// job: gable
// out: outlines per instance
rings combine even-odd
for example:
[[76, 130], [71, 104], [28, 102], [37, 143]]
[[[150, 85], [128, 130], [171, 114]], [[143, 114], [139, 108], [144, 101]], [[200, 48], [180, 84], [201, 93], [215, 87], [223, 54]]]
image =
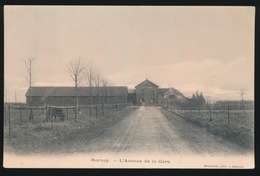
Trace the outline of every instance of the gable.
[[170, 89], [168, 88], [159, 88], [158, 91], [159, 94], [164, 94]]
[[134, 87], [136, 88], [147, 87], [151, 87], [158, 88], [159, 86], [152, 82], [147, 79], [146, 80], [140, 83], [136, 86]]
[[169, 90], [164, 93], [164, 97], [167, 98], [171, 96], [175, 96], [177, 99], [181, 99], [186, 100], [186, 98], [181, 92], [176, 89], [172, 87], [173, 88], [167, 89]]

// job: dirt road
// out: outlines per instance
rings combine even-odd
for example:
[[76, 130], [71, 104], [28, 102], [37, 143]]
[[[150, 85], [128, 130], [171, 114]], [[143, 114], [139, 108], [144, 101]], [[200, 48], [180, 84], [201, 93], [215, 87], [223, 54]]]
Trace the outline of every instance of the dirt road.
[[[41, 167], [62, 168], [254, 168], [254, 155], [250, 154], [246, 156], [245, 150], [236, 145], [220, 139], [215, 136], [209, 134], [205, 129], [197, 127], [190, 123], [166, 110], [155, 107], [141, 107], [137, 109], [129, 109], [128, 113], [121, 113], [127, 116], [120, 116], [122, 121], [117, 121], [113, 124], [108, 124], [104, 118], [104, 123], [99, 123], [91, 129], [83, 129], [73, 133], [72, 137], [57, 141], [57, 145], [52, 146], [52, 149], [61, 150], [61, 152], [54, 155], [33, 155], [32, 159], [24, 157], [15, 156], [8, 160], [9, 156], [5, 156], [5, 162], [8, 166], [17, 168], [22, 167], [37, 168]], [[102, 131], [91, 138], [88, 137], [97, 131]], [[111, 116], [110, 120], [115, 118]]]
[[[85, 152], [93, 154], [104, 153], [127, 154], [148, 154], [159, 153], [168, 155], [169, 154], [176, 156], [186, 155], [190, 153], [195, 154], [203, 154], [212, 156], [221, 154], [224, 155], [234, 155], [241, 154], [245, 151], [238, 146], [218, 138], [206, 132], [206, 130], [193, 125], [181, 118], [165, 110], [155, 107], [141, 107], [126, 118], [116, 125], [110, 128], [106, 133], [99, 137], [92, 140], [90, 144], [76, 152]], [[165, 116], [175, 119], [170, 121]]]

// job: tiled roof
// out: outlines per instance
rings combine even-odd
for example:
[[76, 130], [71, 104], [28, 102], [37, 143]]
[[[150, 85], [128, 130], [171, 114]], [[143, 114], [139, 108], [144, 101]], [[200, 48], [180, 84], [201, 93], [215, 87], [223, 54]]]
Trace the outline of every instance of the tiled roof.
[[[44, 97], [53, 96], [75, 96], [75, 87], [31, 87], [30, 90], [30, 95], [33, 96], [46, 96]], [[99, 91], [101, 96], [105, 91], [106, 90], [108, 96], [115, 96], [126, 95], [128, 91], [127, 92], [127, 87], [121, 86], [115, 86], [111, 87], [106, 87], [106, 89], [103, 87], [99, 87]], [[81, 96], [89, 96], [90, 88], [88, 87], [79, 87], [78, 90], [78, 95]], [[97, 94], [97, 89], [96, 87], [92, 87], [92, 96], [96, 96]], [[28, 88], [26, 95], [27, 96], [29, 96], [29, 90]]]

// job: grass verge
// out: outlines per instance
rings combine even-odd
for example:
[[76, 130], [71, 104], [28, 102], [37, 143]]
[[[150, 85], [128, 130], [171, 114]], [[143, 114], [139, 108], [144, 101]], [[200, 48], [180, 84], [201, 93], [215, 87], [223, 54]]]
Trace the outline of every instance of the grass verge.
[[132, 107], [128, 107], [127, 109], [118, 112], [112, 113], [103, 117], [96, 118], [92, 117], [91, 119], [87, 118], [79, 118], [75, 124], [74, 120], [59, 122], [54, 122], [52, 128], [50, 122], [44, 123], [41, 126], [30, 123], [23, 124], [22, 126], [17, 125], [13, 127], [11, 135], [11, 142], [8, 138], [9, 135], [7, 126], [4, 130], [4, 152], [11, 152], [19, 155], [38, 154], [36, 153], [45, 154], [64, 154], [81, 147], [91, 142], [91, 139], [95, 138], [105, 133], [108, 128], [113, 126], [122, 120], [134, 111], [136, 108]]
[[248, 112], [244, 113], [240, 112], [230, 112], [230, 121], [228, 125], [227, 115], [221, 111], [222, 112], [214, 112], [210, 115], [212, 116], [212, 120], [210, 122], [208, 112], [205, 111], [188, 113], [186, 112], [177, 112], [177, 113], [173, 111], [168, 109], [173, 114], [178, 116], [195, 125], [202, 128], [206, 128], [207, 131], [212, 134], [220, 137], [225, 140], [229, 141], [243, 147], [244, 148], [248, 150], [253, 150], [254, 148], [254, 113], [252, 112]]

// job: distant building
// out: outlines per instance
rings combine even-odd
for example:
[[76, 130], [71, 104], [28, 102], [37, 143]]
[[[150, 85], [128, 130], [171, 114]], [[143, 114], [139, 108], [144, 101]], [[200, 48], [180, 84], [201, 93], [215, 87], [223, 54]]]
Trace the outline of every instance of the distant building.
[[[159, 86], [147, 79], [135, 86], [135, 89], [129, 89], [124, 86], [117, 86], [99, 87], [99, 97], [97, 92], [97, 87], [92, 87], [92, 104], [103, 104], [101, 103], [110, 104], [125, 103], [127, 102], [136, 105], [144, 105], [148, 106], [157, 105], [165, 107], [171, 106], [176, 102], [180, 103], [187, 100], [187, 98], [183, 96], [183, 94], [174, 88], [159, 88]], [[31, 101], [31, 105], [38, 106], [46, 105], [61, 106], [75, 106], [76, 102], [76, 94], [75, 87], [32, 87], [27, 90], [26, 97], [26, 104], [29, 104]], [[91, 105], [90, 87], [78, 87], [78, 93], [79, 105]], [[31, 98], [29, 102], [29, 97]]]
[[187, 104], [189, 100], [179, 91], [176, 89], [172, 87], [168, 89], [164, 94], [164, 98], [163, 105], [165, 108], [170, 107], [175, 107], [173, 108], [177, 109], [185, 105], [186, 102]]
[[[146, 80], [140, 83], [136, 86], [135, 87], [135, 94], [136, 100], [134, 103], [134, 104], [141, 105], [143, 104], [148, 105], [162, 105], [166, 103], [173, 104], [170, 102], [175, 101], [186, 101], [186, 97], [184, 97], [182, 93], [177, 90], [173, 88], [159, 88], [159, 86], [147, 79]], [[133, 96], [135, 95], [130, 95]]]
[[128, 101], [127, 99], [128, 103], [135, 104], [136, 104], [136, 93], [135, 89], [128, 89], [128, 99], [127, 97]]
[[[76, 92], [75, 87], [32, 87], [27, 90], [26, 97], [26, 104], [29, 104], [29, 97], [31, 97], [31, 105], [43, 105], [66, 106], [74, 106], [76, 103]], [[96, 87], [92, 87], [91, 91], [92, 97], [92, 104], [100, 104], [104, 103], [107, 104], [126, 103], [127, 101], [127, 87], [121, 86], [114, 86], [112, 87], [99, 87], [99, 96], [97, 96], [97, 89]], [[79, 87], [78, 90], [78, 99], [79, 105], [90, 105], [91, 103], [90, 92], [90, 88], [88, 87]]]

